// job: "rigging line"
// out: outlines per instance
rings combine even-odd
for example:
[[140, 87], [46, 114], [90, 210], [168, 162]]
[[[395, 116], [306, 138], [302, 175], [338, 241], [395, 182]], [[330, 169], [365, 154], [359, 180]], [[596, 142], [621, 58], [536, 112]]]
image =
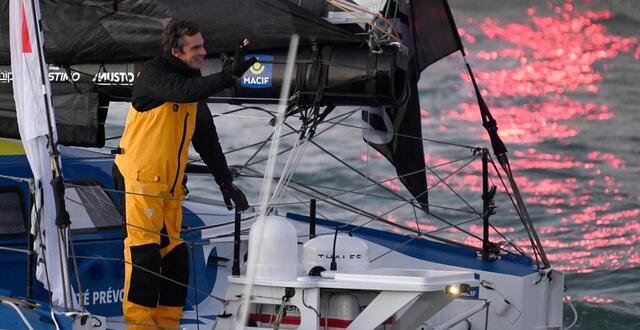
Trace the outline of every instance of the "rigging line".
[[[350, 169], [361, 176], [366, 177], [366, 174], [365, 174], [360, 171], [334, 155], [314, 141], [310, 139], [310, 143], [311, 143], [318, 148], [337, 161]], [[381, 184], [379, 184], [374, 180], [370, 178], [366, 178], [370, 181], [371, 181], [375, 183], [380, 187], [390, 193], [402, 199], [402, 200], [406, 200], [405, 198]]]
[[525, 228], [530, 241], [531, 246], [533, 250], [537, 263], [537, 256], [538, 252], [535, 247], [535, 244], [533, 238], [526, 225], [522, 215], [518, 207], [501, 174], [500, 175], [500, 171], [490, 154], [489, 157], [489, 161], [492, 165], [505, 190], [505, 191], [518, 215], [520, 220]]
[[[482, 216], [478, 216], [473, 218], [461, 221], [455, 224], [457, 226], [463, 225], [474, 222], [475, 221], [481, 220], [483, 219]], [[426, 232], [431, 234], [447, 229], [451, 228], [452, 227], [448, 225], [440, 228], [437, 228], [433, 230]]]
[[[33, 181], [33, 178], [27, 178], [12, 176], [0, 174], [0, 178], [7, 179], [19, 182], [29, 183]], [[4, 165], [2, 164], [0, 163], [0, 165]]]
[[260, 145], [257, 149], [248, 159], [241, 167], [241, 170], [249, 165], [250, 161], [257, 156], [257, 155], [266, 145], [272, 138], [273, 136], [273, 131]]
[[[271, 140], [273, 134], [269, 134], [271, 135], [264, 141], [262, 141], [245, 146], [230, 150], [224, 153], [227, 155], [239, 151], [260, 145], [265, 143]], [[360, 109], [356, 109], [349, 112], [337, 115], [331, 118], [331, 120], [335, 120], [341, 117], [349, 117]], [[260, 107], [243, 107], [243, 108], [231, 110], [232, 111], [238, 111], [247, 109], [251, 109], [263, 111], [268, 113], [272, 112]], [[280, 138], [295, 134], [298, 132], [292, 131], [282, 135]], [[193, 159], [189, 161], [189, 165], [195, 162], [200, 162], [203, 160], [199, 159]], [[318, 136], [329, 129], [326, 129], [316, 134]], [[342, 121], [347, 118], [340, 120]], [[248, 165], [253, 165], [252, 163]], [[291, 150], [287, 149], [286, 151]]]
[[[395, 136], [425, 141], [445, 145], [454, 146], [466, 149], [475, 150], [479, 147], [470, 146], [456, 143], [426, 138], [410, 135], [393, 132], [394, 137]], [[352, 128], [360, 130], [368, 130], [369, 127], [360, 126], [352, 124], [338, 123], [337, 126], [341, 126], [349, 128]], [[325, 120], [324, 123], [334, 123], [329, 120]]]
[[[232, 101], [263, 101], [261, 102], [269, 101], [278, 102], [282, 100], [279, 98], [268, 98], [250, 97], [246, 97], [224, 96], [209, 96], [206, 101], [213, 100], [224, 100], [225, 102]], [[289, 101], [292, 99], [288, 98], [285, 98], [284, 101]], [[206, 102], [209, 103], [218, 103], [216, 102]]]
[[413, 241], [419, 238], [419, 236], [410, 236], [412, 237], [408, 240], [400, 244], [388, 249], [387, 251], [376, 257], [369, 261], [371, 262], [368, 263], [372, 263], [381, 258], [387, 255], [392, 252], [394, 252]]
[[35, 254], [35, 253], [31, 251], [26, 249], [14, 248], [6, 246], [1, 246], [0, 244], [0, 250], [15, 252], [22, 253], [29, 255]]
[[[430, 231], [424, 234], [423, 234], [419, 232], [418, 231], [418, 236], [413, 236], [408, 240], [388, 250], [380, 255], [374, 258], [368, 263], [371, 263], [385, 256], [390, 253], [398, 250], [402, 247], [412, 242], [417, 239], [422, 239], [422, 236], [426, 236], [425, 234], [429, 234], [448, 228], [452, 228], [449, 226], [442, 228], [436, 230]], [[464, 221], [464, 222], [457, 223], [456, 226], [467, 223], [475, 221], [482, 219], [481, 217], [478, 217], [473, 219]], [[417, 223], [417, 217], [416, 219], [416, 225]]]
[[[315, 189], [308, 187], [303, 187], [311, 191], [312, 193], [304, 191], [300, 188], [295, 187], [295, 185], [290, 185], [291, 188], [299, 192], [312, 197], [322, 196], [326, 197], [319, 200], [349, 212], [356, 213], [357, 210], [354, 210], [353, 206], [345, 202], [335, 198]], [[404, 230], [415, 233], [417, 233], [417, 231], [411, 228], [388, 220], [365, 211], [361, 213], [367, 218]], [[433, 239], [453, 245], [473, 249], [477, 251], [481, 250], [479, 248], [454, 241], [444, 238], [432, 235], [424, 235]], [[345, 224], [345, 226], [349, 226], [349, 224]], [[443, 221], [447, 224], [449, 222]]]
[[[90, 186], [70, 184], [64, 184], [73, 187], [78, 187], [90, 189], [94, 189], [121, 194], [132, 194], [145, 196], [159, 198], [163, 198], [162, 196], [154, 195], [146, 195], [138, 193], [126, 192], [118, 190], [110, 189], [97, 186]], [[208, 213], [200, 212], [184, 211], [183, 214], [207, 215], [220, 216], [225, 216], [229, 214]], [[310, 203], [306, 201], [298, 202], [274, 203], [270, 205], [277, 206], [298, 205], [303, 204]], [[75, 200], [68, 196], [65, 196], [65, 199], [79, 205], [83, 205], [80, 201]], [[221, 203], [209, 203], [200, 201], [199, 203], [207, 205], [220, 206], [224, 205]], [[258, 204], [253, 204], [249, 206], [256, 207], [261, 206]], [[184, 201], [189, 202], [189, 199], [185, 199]]]
[[[480, 240], [482, 240], [481, 238], [468, 231], [461, 228], [457, 225], [450, 222], [449, 221], [430, 212], [428, 215], [432, 216], [438, 220], [445, 223], [446, 224], [453, 228], [455, 228], [461, 232], [466, 234], [472, 237], [474, 237]], [[409, 201], [404, 201], [406, 202], [403, 202], [399, 205], [394, 207], [388, 211], [381, 214], [380, 217], [383, 217], [400, 208], [410, 203], [415, 209], [415, 205], [414, 203]], [[420, 230], [418, 226], [416, 233], [420, 234]]]
[[[149, 269], [143, 266], [138, 265], [120, 258], [112, 257], [105, 257], [97, 255], [78, 255], [77, 258], [80, 259], [93, 260], [116, 261], [131, 265], [131, 266], [144, 271], [159, 278], [172, 283], [183, 287], [189, 289], [194, 289], [193, 287], [187, 284], [182, 283], [171, 278]], [[221, 302], [224, 303], [228, 300], [218, 297], [214, 295], [204, 291], [197, 289], [198, 292]]]
[[[363, 180], [362, 185], [366, 185], [366, 183], [370, 176], [370, 162], [369, 164], [370, 156], [370, 147], [369, 143], [364, 143], [364, 145], [366, 152], [366, 162], [365, 171], [366, 177], [363, 177]], [[361, 215], [361, 211], [363, 210], [364, 206], [364, 195], [361, 195], [361, 207], [360, 205], [359, 211], [351, 222], [355, 222]], [[369, 141], [371, 136], [371, 130], [367, 130], [367, 139], [365, 140]]]
[[[196, 320], [199, 320], [199, 313], [198, 294], [197, 273], [195, 267], [195, 250], [193, 244], [191, 247], [191, 262], [192, 268], [191, 273], [193, 274], [194, 288], [193, 292], [195, 297], [194, 304], [195, 306]], [[200, 330], [200, 326], [199, 323], [201, 322], [197, 322], [197, 330]]]
[[[35, 219], [30, 219], [35, 227], [36, 236], [36, 240], [34, 240], [34, 244], [38, 241], [38, 248], [41, 253], [36, 255], [36, 269], [42, 261], [44, 269], [46, 284], [45, 290], [47, 288], [49, 292], [48, 297], [50, 306], [53, 306], [53, 294], [47, 265], [46, 246], [43, 239], [45, 238], [44, 231], [41, 231], [42, 209], [44, 202], [44, 195], [41, 182], [39, 179], [37, 188], [33, 188], [33, 196], [40, 196], [40, 207], [38, 207], [37, 201], [34, 201], [32, 207], [32, 217], [35, 216]], [[36, 194], [36, 189], [40, 189], [40, 194]], [[34, 251], [37, 249], [34, 247]]]
[[[263, 158], [245, 165], [247, 166], [251, 166], [265, 161], [269, 159], [267, 158]], [[335, 126], [330, 126], [315, 134], [316, 137], [326, 132]], [[280, 155], [290, 151], [293, 147], [288, 147], [277, 153], [279, 154], [276, 155]], [[285, 122], [283, 122], [286, 126], [294, 131], [293, 134], [299, 133], [299, 131], [294, 128], [290, 125]], [[344, 120], [348, 119], [353, 113], [351, 113], [351, 114], [343, 119]], [[313, 143], [311, 139], [309, 140]]]
[[[100, 154], [100, 156], [96, 156], [78, 157], [65, 157], [65, 161], [76, 160], [100, 160], [111, 159], [115, 157], [112, 155], [104, 154]], [[108, 148], [110, 147], [106, 147], [104, 148]], [[115, 148], [110, 148], [113, 149]]]
[[[303, 200], [298, 196], [293, 193], [289, 188], [288, 186], [287, 186], [285, 191], [291, 196], [300, 202], [302, 206], [303, 205], [306, 206], [307, 209], [311, 210], [310, 202], [307, 202]], [[329, 218], [317, 209], [316, 210], [317, 215], [319, 215], [324, 218]]]
[[[490, 228], [496, 233], [506, 242], [518, 251], [518, 252], [523, 255], [527, 255], [521, 249], [508, 238], [493, 224], [489, 223]], [[493, 186], [497, 186], [496, 185], [492, 177], [488, 177], [490, 181]], [[515, 211], [518, 212], [518, 210]]]
[[260, 116], [241, 115], [229, 114], [218, 114], [214, 117], [220, 117], [239, 118], [243, 118], [261, 120], [265, 120], [269, 119], [268, 117]]
[[[338, 197], [345, 194], [350, 193], [357, 193], [356, 191], [380, 185], [390, 181], [403, 178], [403, 177], [426, 171], [426, 169], [421, 169], [398, 176], [390, 178], [380, 181], [373, 181], [372, 184], [355, 188], [349, 191], [345, 191], [332, 195], [324, 195], [332, 197]], [[476, 211], [470, 211], [462, 209], [447, 208], [440, 206], [442, 209], [456, 210], [467, 213], [474, 214], [481, 214]], [[446, 163], [447, 164], [473, 158], [478, 156], [470, 156], [466, 157]], [[257, 174], [255, 177], [260, 178], [262, 177], [261, 173], [253, 169], [249, 168], [248, 169]], [[308, 185], [294, 181], [296, 184], [300, 185], [309, 189], [312, 185]], [[399, 198], [398, 201], [404, 201], [409, 203], [414, 204], [413, 202], [403, 198]], [[250, 175], [244, 174], [243, 176], [247, 177], [251, 177]], [[388, 199], [391, 197], [383, 197], [382, 198]], [[437, 166], [443, 166], [442, 164]]]
[[[58, 248], [59, 253], [58, 253], [60, 260], [61, 270], [60, 274], [63, 276], [62, 282], [62, 286], [64, 294], [64, 299], [65, 309], [70, 310], [75, 309], [75, 301], [73, 293], [73, 289], [70, 281], [68, 277], [69, 276], [68, 263], [69, 258], [67, 248]], [[57, 228], [57, 236], [59, 243], [60, 247], [67, 247], [68, 243], [66, 233], [68, 226], [64, 228]]]
[[432, 174], [437, 177], [440, 181], [437, 183], [428, 188], [427, 190], [431, 190], [432, 189], [436, 186], [441, 183], [443, 184], [452, 192], [464, 203], [472, 210], [477, 214], [481, 214], [482, 213], [478, 211], [472, 206], [454, 189], [445, 181], [447, 179], [454, 175], [463, 169], [467, 166], [473, 161], [477, 159], [477, 155], [475, 158], [470, 160], [459, 168], [445, 177], [445, 179], [442, 179], [435, 171], [428, 167], [427, 167]]
[[481, 241], [482, 241], [482, 238], [468, 231], [464, 230], [441, 217], [433, 213], [429, 213], [429, 214], [438, 220], [452, 226], [453, 227], [468, 235]]
[[[194, 244], [195, 241], [193, 241], [185, 240], [179, 237], [173, 236], [167, 234], [161, 233], [156, 232], [156, 231], [139, 226], [130, 223], [122, 222], [121, 221], [120, 225], [124, 225], [126, 226], [135, 228], [137, 230], [159, 235], [162, 237], [166, 237], [171, 239], [174, 240], [189, 244]], [[79, 205], [85, 205], [81, 202], [77, 201], [70, 197], [65, 196], [65, 199]], [[69, 235], [70, 239], [73, 235]]]
[[[183, 233], [187, 233], [197, 231], [222, 227], [233, 225], [235, 223], [235, 219], [231, 221], [225, 222], [224, 223], [208, 225], [183, 229], [182, 231]], [[241, 218], [240, 222], [246, 222], [255, 219], [255, 216], [249, 216], [251, 217]], [[228, 215], [231, 216], [232, 214]]]
[[[242, 111], [250, 110], [254, 110], [263, 112], [269, 115], [273, 118], [277, 112], [276, 111], [267, 109], [263, 107], [257, 106], [244, 106], [237, 108], [233, 109], [217, 114], [214, 113], [212, 114], [214, 117], [222, 115], [229, 114]], [[336, 115], [330, 119], [333, 120], [346, 115], [352, 112], [360, 111], [360, 107], [357, 108], [348, 112]], [[291, 117], [300, 119], [302, 116], [296, 113], [294, 114], [287, 114], [287, 118]]]
[[[75, 248], [75, 244], [72, 237], [73, 236], [70, 231], [70, 228], [67, 228], [68, 240], [70, 242], [69, 247], [70, 245], [72, 259], [78, 292], [83, 292], [79, 274], [78, 266], [76, 258]], [[84, 299], [79, 299], [80, 306], [82, 311], [86, 313], [86, 309], [84, 303]]]
[[503, 166], [513, 190], [514, 196], [519, 207], [524, 217], [523, 219], [527, 226], [536, 244], [531, 247], [538, 250], [539, 256], [545, 267], [543, 268], [549, 268], [550, 264], [547, 258], [534, 226], [531, 218], [529, 215], [517, 185], [511, 171], [510, 165], [507, 162], [507, 166]]
[[[188, 210], [183, 210], [182, 214], [185, 215], [191, 215], [206, 216], [210, 216], [221, 217], [234, 215], [231, 213], [212, 213], [198, 212], [194, 212], [187, 209]], [[187, 199], [183, 200], [186, 202], [190, 202], [191, 201]]]
[[[381, 30], [384, 34], [391, 35], [396, 41], [401, 42], [399, 38], [399, 34], [396, 30], [392, 23], [388, 18], [381, 15], [381, 14], [369, 11], [369, 10], [358, 5], [339, 0], [325, 0], [329, 3], [348, 13], [351, 12], [346, 9], [351, 9], [355, 11], [359, 11], [373, 16], [385, 22], [391, 30], [392, 34], [388, 31]], [[372, 24], [368, 24], [373, 27], [371, 28], [376, 27]]]
[[[430, 234], [449, 228], [456, 227], [469, 222], [475, 221], [479, 219], [483, 219], [480, 217], [475, 217], [475, 218], [458, 223], [455, 224], [455, 226], [449, 225], [446, 226], [426, 233]], [[376, 221], [375, 219], [371, 219], [349, 230], [350, 233], [353, 233], [354, 231], [364, 227], [365, 226], [374, 221]], [[415, 205], [412, 204], [414, 211], [414, 216], [416, 217], [417, 231], [418, 235], [423, 235], [420, 230], [419, 228], [419, 224], [415, 210], [416, 209]], [[432, 207], [432, 205], [429, 206]]]
[[[400, 201], [399, 199], [394, 199], [389, 196], [384, 196], [371, 193], [358, 192], [357, 190], [365, 189], [361, 186], [358, 188], [350, 190], [334, 187], [327, 186], [316, 184], [305, 183], [304, 185], [335, 191], [337, 192], [350, 193], [358, 195], [362, 195], [368, 197], [373, 197], [381, 199], [387, 199], [385, 200], [391, 199], [395, 200]], [[376, 186], [373, 184], [369, 184], [365, 187], [371, 187]], [[293, 180], [292, 182], [296, 183], [301, 184], [300, 182]]]
[[[333, 124], [329, 126], [318, 132], [316, 132], [315, 137], [317, 137], [331, 129], [337, 125]], [[340, 122], [346, 120], [352, 116], [355, 112], [355, 111], [351, 112], [346, 113], [344, 118], [340, 119]], [[290, 125], [285, 122], [283, 122], [288, 128], [292, 129], [292, 134], [296, 134], [297, 132], [299, 135], [299, 130], [298, 130], [294, 128]], [[251, 163], [245, 166], [249, 166], [257, 164], [267, 160], [269, 158], [264, 158]], [[279, 155], [283, 153], [287, 152], [293, 148], [289, 147], [288, 147], [278, 154]], [[339, 116], [337, 116], [333, 118], [337, 118]], [[312, 142], [312, 139], [310, 139], [310, 142]]]
[[[300, 141], [300, 139], [297, 139], [290, 154], [286, 162], [283, 170], [283, 174], [278, 182], [270, 199], [268, 204], [271, 205], [279, 200], [283, 187], [287, 186], [296, 169], [300, 162], [306, 148], [308, 140]], [[269, 214], [274, 207], [269, 207], [269, 211], [266, 213]]]
[[[97, 186], [93, 186], [81, 185], [70, 183], [64, 183], [64, 187], [82, 188], [97, 189], [104, 191], [109, 192], [126, 195], [132, 195], [146, 197], [163, 199], [168, 200], [180, 200], [179, 198], [171, 197], [172, 196], [156, 195], [148, 194], [131, 192], [123, 191], [115, 189], [111, 189]], [[64, 199], [67, 199], [66, 195]]]
[[419, 224], [416, 208], [414, 204], [412, 204], [412, 206], [414, 217], [416, 224], [416, 229], [418, 230], [418, 234], [421, 235], [422, 235], [420, 228], [420, 222]]
[[[506, 242], [514, 248], [521, 254], [526, 256], [527, 254], [513, 242], [502, 233], [494, 224], [490, 223], [489, 222], [490, 229], [491, 227], [494, 231], [496, 233]], [[490, 181], [493, 186], [497, 186], [496, 185], [492, 177], [489, 177]]]
[[[106, 136], [105, 141], [114, 140], [118, 139], [122, 137], [122, 135], [118, 135], [120, 136], [107, 137]], [[113, 149], [115, 149], [114, 147]]]

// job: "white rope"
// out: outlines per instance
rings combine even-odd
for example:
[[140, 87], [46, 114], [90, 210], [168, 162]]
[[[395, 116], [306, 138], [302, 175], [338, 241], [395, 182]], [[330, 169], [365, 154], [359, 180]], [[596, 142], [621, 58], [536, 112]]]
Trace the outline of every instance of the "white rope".
[[61, 329], [55, 317], [55, 315], [52, 307], [50, 313], [50, 314], [54, 323], [56, 330], [61, 330]]
[[25, 325], [29, 330], [33, 330], [33, 328], [25, 316], [22, 312], [16, 305], [11, 302], [5, 301], [3, 299], [2, 303], [3, 303], [10, 306], [15, 310], [22, 320]]
[[563, 328], [563, 330], [568, 330], [570, 329], [577, 323], [578, 319], [578, 314], [576, 309], [572, 303], [571, 299], [567, 300], [567, 303], [572, 311], [574, 315], [574, 318], [572, 322], [569, 326]]
[[282, 174], [279, 181], [275, 187], [273, 195], [269, 201], [269, 205], [276, 204], [279, 200], [282, 194], [282, 191], [289, 185], [290, 181], [294, 174], [296, 169], [300, 163], [308, 145], [308, 139], [305, 139], [302, 144], [296, 143], [295, 148], [291, 150], [290, 156], [286, 164]]
[[26, 182], [28, 183], [33, 181], [33, 179], [31, 178], [26, 178], [13, 176], [5, 175], [0, 174], [0, 178], [8, 179], [13, 180], [19, 182]]
[[[280, 139], [287, 104], [286, 99], [289, 94], [299, 39], [298, 34], [292, 34], [285, 70], [283, 84], [280, 95], [280, 101], [278, 105], [278, 112], [275, 126], [264, 177], [261, 189], [259, 206], [258, 211], [257, 223], [261, 221], [265, 216], [268, 209], [267, 203], [271, 194], [271, 186]], [[243, 294], [242, 308], [239, 313], [238, 324], [238, 329], [244, 329], [244, 325], [247, 321], [253, 284], [256, 272], [257, 260], [252, 260], [256, 258], [249, 258], [248, 262], [246, 275], [247, 283], [244, 287]], [[262, 242], [259, 241], [251, 246], [260, 249]], [[250, 251], [250, 255], [256, 255]]]

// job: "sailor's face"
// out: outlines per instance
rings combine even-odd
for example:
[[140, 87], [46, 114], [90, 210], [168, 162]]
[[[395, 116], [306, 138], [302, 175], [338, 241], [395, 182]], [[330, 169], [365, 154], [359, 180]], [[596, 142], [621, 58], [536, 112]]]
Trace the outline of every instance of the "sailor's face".
[[192, 36], [185, 35], [183, 38], [184, 44], [181, 52], [174, 48], [172, 51], [173, 54], [188, 66], [193, 69], [201, 69], [203, 65], [205, 57], [207, 53], [204, 47], [204, 41], [201, 33], [197, 33]]

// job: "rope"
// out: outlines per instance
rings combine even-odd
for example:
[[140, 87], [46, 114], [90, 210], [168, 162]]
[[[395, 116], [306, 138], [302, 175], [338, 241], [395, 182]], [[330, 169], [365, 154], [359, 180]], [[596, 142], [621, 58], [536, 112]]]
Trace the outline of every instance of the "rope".
[[14, 309], [20, 317], [24, 324], [29, 330], [33, 330], [33, 328], [26, 317], [25, 316], [19, 308], [13, 303], [8, 301], [2, 300], [2, 303], [8, 305]]

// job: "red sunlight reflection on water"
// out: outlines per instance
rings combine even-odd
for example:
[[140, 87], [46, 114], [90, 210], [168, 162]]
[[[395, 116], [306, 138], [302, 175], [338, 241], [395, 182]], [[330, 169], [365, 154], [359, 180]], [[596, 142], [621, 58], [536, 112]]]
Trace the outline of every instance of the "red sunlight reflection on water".
[[[608, 104], [576, 100], [576, 96], [598, 94], [604, 73], [612, 67], [606, 63], [596, 68], [596, 63], [612, 59], [625, 52], [640, 60], [640, 41], [634, 37], [622, 37], [610, 34], [602, 22], [613, 17], [612, 11], [575, 9], [573, 0], [560, 4], [527, 8], [525, 18], [517, 22], [503, 22], [494, 18], [466, 20], [459, 32], [466, 45], [478, 45], [475, 33], [483, 34], [483, 42], [493, 45], [491, 49], [466, 50], [481, 63], [474, 71], [493, 114], [498, 121], [500, 135], [507, 144], [526, 144], [525, 149], [511, 148], [511, 165], [515, 172], [516, 180], [528, 203], [542, 206], [550, 217], [560, 220], [552, 225], [537, 225], [538, 230], [549, 258], [560, 271], [586, 273], [601, 269], [633, 268], [640, 265], [640, 208], [619, 205], [630, 197], [621, 193], [621, 185], [614, 179], [613, 171], [625, 168], [625, 161], [619, 156], [599, 150], [588, 150], [581, 154], [575, 150], [559, 153], [545, 151], [541, 143], [547, 141], [569, 141], [581, 135], [585, 122], [609, 121], [615, 118], [615, 107]], [[466, 102], [440, 116], [439, 121], [468, 122], [467, 130], [488, 138], [478, 127], [478, 108], [476, 102]], [[475, 192], [481, 192], [480, 162], [474, 162], [469, 167], [446, 181], [452, 188]], [[440, 132], [445, 132], [451, 125], [439, 124], [423, 110], [420, 115]], [[436, 168], [439, 174], [453, 173], [459, 163]], [[426, 163], [431, 166], [449, 161], [428, 154]], [[585, 301], [599, 303], [611, 303], [611, 299], [586, 296]], [[528, 238], [519, 237], [515, 243], [524, 248], [529, 246]], [[476, 235], [482, 234], [482, 227], [474, 224], [467, 228]], [[464, 243], [476, 246], [481, 244], [476, 238], [464, 237]], [[499, 227], [502, 233], [519, 233], [514, 227]], [[556, 175], [545, 174], [543, 180], [534, 174], [538, 171], [547, 171]], [[390, 181], [389, 186], [396, 190], [401, 183]], [[406, 225], [416, 227], [414, 220], [405, 220]], [[438, 181], [430, 174], [429, 185]], [[441, 185], [433, 189], [447, 191], [445, 186]], [[606, 202], [601, 202], [602, 196], [606, 196]], [[545, 223], [544, 219], [533, 219]]]
[[[595, 62], [611, 59], [624, 52], [633, 53], [636, 59], [640, 59], [640, 44], [637, 38], [627, 38], [611, 35], [600, 22], [613, 17], [610, 11], [577, 11], [571, 1], [567, 1], [561, 6], [548, 5], [556, 15], [539, 15], [545, 8], [528, 8], [528, 21], [503, 23], [491, 18], [480, 21], [468, 20], [473, 25], [477, 25], [486, 38], [508, 42], [510, 46], [501, 49], [481, 50], [474, 53], [476, 58], [501, 67], [494, 69], [476, 69], [477, 77], [489, 102], [501, 105], [492, 107], [492, 114], [498, 119], [501, 135], [507, 143], [533, 144], [551, 140], [568, 140], [581, 134], [581, 125], [573, 120], [606, 121], [614, 118], [616, 112], [606, 104], [583, 102], [571, 98], [568, 92], [597, 94], [603, 75], [595, 67]], [[614, 202], [625, 200], [613, 176], [604, 174], [625, 167], [625, 161], [616, 155], [592, 149], [583, 155], [556, 154], [530, 147], [524, 151], [513, 151], [511, 164], [516, 171], [518, 183], [528, 202], [545, 206], [548, 214], [560, 217], [562, 226], [539, 226], [538, 230], [551, 260], [560, 270], [584, 273], [602, 269], [615, 269], [640, 266], [640, 251], [635, 247], [640, 240], [640, 208], [617, 210]], [[445, 119], [476, 123], [478, 119], [476, 103], [461, 103], [457, 110], [445, 114]], [[563, 173], [559, 178], [535, 179], [526, 173], [537, 170], [556, 171]], [[462, 182], [475, 192], [481, 188], [478, 180], [463, 178]], [[513, 100], [518, 97], [534, 98], [537, 103], [522, 105]], [[613, 197], [607, 202], [599, 203], [595, 201], [593, 194], [602, 194]], [[584, 297], [588, 302], [611, 303], [608, 299]], [[469, 42], [477, 40], [463, 29], [463, 38]], [[530, 245], [525, 238], [516, 243], [523, 247]], [[468, 238], [465, 242], [478, 246], [477, 240]], [[472, 226], [472, 231], [477, 234], [481, 228]]]
[[[571, 1], [565, 1], [563, 5], [527, 9], [526, 18], [518, 22], [504, 22], [491, 18], [481, 20], [469, 19], [459, 32], [465, 43], [477, 46], [478, 39], [471, 31], [484, 34], [483, 42], [493, 45], [498, 40], [502, 48], [466, 50], [483, 64], [474, 70], [493, 115], [498, 121], [500, 135], [507, 144], [517, 144], [510, 148], [511, 165], [526, 202], [544, 212], [534, 220], [549, 259], [561, 271], [587, 273], [603, 269], [631, 268], [640, 266], [640, 209], [637, 205], [640, 198], [622, 192], [623, 185], [616, 181], [615, 171], [625, 170], [626, 162], [620, 156], [600, 150], [585, 150], [582, 154], [576, 149], [557, 152], [547, 151], [543, 143], [560, 141], [569, 145], [584, 132], [586, 122], [610, 121], [616, 117], [616, 106], [599, 101], [590, 102], [580, 95], [598, 95], [604, 72], [610, 68], [610, 64], [595, 66], [599, 62], [612, 59], [624, 52], [640, 61], [640, 43], [637, 38], [626, 38], [610, 34], [602, 23], [614, 15], [609, 11], [577, 10]], [[446, 111], [436, 118], [423, 108], [420, 113], [423, 120], [439, 132], [446, 132], [452, 125], [446, 123], [470, 123], [462, 128], [489, 140], [479, 126], [478, 108], [476, 102], [462, 102], [453, 110]], [[445, 182], [457, 191], [481, 193], [481, 162], [475, 161]], [[457, 171], [464, 162], [447, 163], [453, 160], [427, 153], [424, 161], [442, 177]], [[516, 234], [515, 243], [530, 253], [528, 238], [514, 221], [514, 226], [498, 226], [499, 232]], [[443, 224], [417, 224], [415, 219], [399, 219], [387, 214], [388, 219], [422, 231], [430, 231], [442, 228]], [[461, 235], [457, 230], [448, 229], [440, 232], [463, 240], [466, 245], [481, 246], [476, 238]], [[449, 192], [449, 188], [442, 184], [433, 185], [440, 180], [428, 172], [430, 191]], [[478, 222], [462, 226], [479, 237], [483, 231]], [[398, 179], [383, 183], [393, 191], [404, 190]], [[587, 296], [582, 300], [597, 303], [611, 303], [611, 299]], [[376, 153], [369, 157], [363, 154], [362, 159], [384, 161], [382, 155]], [[494, 185], [504, 190], [493, 173]], [[492, 240], [497, 242], [503, 239], [492, 232]]]
[[507, 96], [541, 96], [553, 93], [560, 94], [579, 89], [596, 94], [598, 90], [596, 83], [602, 80], [602, 74], [593, 68], [595, 62], [616, 57], [620, 52], [638, 51], [638, 38], [625, 38], [608, 34], [604, 25], [597, 23], [612, 17], [611, 11], [575, 11], [571, 2], [567, 1], [564, 6], [554, 7], [557, 16], [537, 16], [537, 8], [530, 8], [527, 13], [531, 22], [502, 24], [495, 19], [488, 18], [479, 22], [481, 30], [487, 38], [508, 41], [516, 47], [493, 51], [478, 51], [475, 58], [492, 61], [499, 60], [508, 62], [509, 67], [496, 70], [477, 70], [477, 75], [484, 89], [484, 93], [494, 97]]
[[[583, 117], [588, 120], [611, 120], [614, 116], [608, 106], [591, 103], [585, 103], [558, 96], [544, 102], [527, 105], [503, 107], [492, 107], [491, 110], [494, 117], [499, 118], [499, 129], [502, 138], [511, 143], [531, 143], [540, 142], [547, 139], [566, 139], [578, 135], [579, 129], [562, 122]], [[461, 103], [458, 111], [452, 111], [448, 113], [447, 118], [474, 123], [478, 122], [478, 109], [476, 103]], [[489, 138], [485, 135], [485, 139]]]

